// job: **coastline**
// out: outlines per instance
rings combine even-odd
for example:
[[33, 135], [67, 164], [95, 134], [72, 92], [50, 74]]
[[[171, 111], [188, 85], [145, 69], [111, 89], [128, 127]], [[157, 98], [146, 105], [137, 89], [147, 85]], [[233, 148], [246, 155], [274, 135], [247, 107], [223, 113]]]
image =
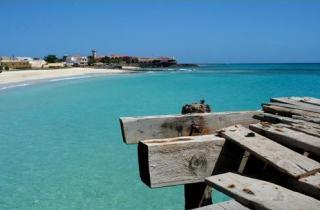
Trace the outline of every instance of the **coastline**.
[[118, 74], [132, 73], [134, 72], [129, 70], [113, 69], [106, 69], [84, 68], [68, 68], [64, 69], [44, 70], [31, 70], [9, 71], [5, 71], [0, 74], [0, 90], [5, 89], [22, 86], [26, 86], [38, 82], [50, 80], [51, 81], [58, 81], [65, 80], [78, 79], [90, 77], [95, 76], [104, 76]]

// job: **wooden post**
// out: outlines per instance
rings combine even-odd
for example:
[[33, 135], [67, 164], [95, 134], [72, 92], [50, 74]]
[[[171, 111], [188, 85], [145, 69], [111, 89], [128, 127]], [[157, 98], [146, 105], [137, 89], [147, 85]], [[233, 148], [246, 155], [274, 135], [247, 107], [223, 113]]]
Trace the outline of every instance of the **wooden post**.
[[235, 144], [230, 142], [231, 141], [226, 141], [223, 147], [220, 155], [213, 172], [213, 175], [218, 174], [229, 172], [237, 172], [242, 161], [243, 155], [244, 157], [245, 150]]
[[[214, 169], [212, 175], [228, 172], [237, 172], [243, 157], [245, 150], [235, 144], [231, 143], [227, 141], [224, 145], [221, 152]], [[203, 182], [199, 183], [191, 184], [184, 184], [185, 204], [185, 209], [189, 209], [196, 208], [212, 204], [212, 196], [211, 198], [212, 193], [211, 188], [206, 188], [206, 184]]]
[[212, 188], [207, 186], [204, 182], [200, 182], [202, 183], [198, 183], [186, 184], [184, 186], [185, 206], [185, 209], [187, 210], [188, 209], [192, 209], [204, 206], [210, 205], [212, 204], [212, 200], [211, 196], [212, 192]]

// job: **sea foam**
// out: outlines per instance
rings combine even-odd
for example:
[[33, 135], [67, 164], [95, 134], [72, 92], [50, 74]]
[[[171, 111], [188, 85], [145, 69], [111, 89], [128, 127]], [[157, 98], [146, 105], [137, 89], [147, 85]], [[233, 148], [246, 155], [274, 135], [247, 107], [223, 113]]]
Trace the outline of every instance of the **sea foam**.
[[0, 90], [5, 90], [13, 88], [20, 87], [28, 86], [31, 84], [27, 83], [21, 83], [23, 84], [19, 84], [7, 86], [1, 87]]

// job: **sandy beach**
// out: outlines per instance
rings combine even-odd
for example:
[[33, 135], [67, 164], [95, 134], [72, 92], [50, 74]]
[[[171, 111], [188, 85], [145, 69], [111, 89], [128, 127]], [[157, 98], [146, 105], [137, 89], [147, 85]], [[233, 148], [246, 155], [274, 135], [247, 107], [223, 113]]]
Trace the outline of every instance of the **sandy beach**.
[[68, 68], [66, 69], [43, 70], [32, 70], [10, 71], [5, 71], [1, 73], [0, 74], [0, 86], [3, 86], [13, 84], [23, 83], [33, 81], [53, 79], [78, 77], [90, 75], [107, 75], [116, 74], [127, 73], [131, 72], [127, 70], [108, 69], [104, 69], [82, 68]]

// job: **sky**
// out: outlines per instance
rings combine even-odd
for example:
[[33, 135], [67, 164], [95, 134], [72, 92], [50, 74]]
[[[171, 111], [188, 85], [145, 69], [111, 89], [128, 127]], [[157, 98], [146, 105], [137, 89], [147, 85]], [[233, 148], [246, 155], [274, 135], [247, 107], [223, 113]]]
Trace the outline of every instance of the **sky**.
[[264, 0], [228, 0], [224, 1], [206, 0], [148, 0], [117, 0], [23, 0], [0, 0], [0, 55], [42, 57], [49, 54], [55, 54], [61, 56], [66, 54], [70, 55], [74, 54], [87, 55], [95, 48], [100, 55], [121, 54], [139, 56], [173, 56], [181, 62], [198, 63], [257, 63], [320, 62], [320, 0]]

